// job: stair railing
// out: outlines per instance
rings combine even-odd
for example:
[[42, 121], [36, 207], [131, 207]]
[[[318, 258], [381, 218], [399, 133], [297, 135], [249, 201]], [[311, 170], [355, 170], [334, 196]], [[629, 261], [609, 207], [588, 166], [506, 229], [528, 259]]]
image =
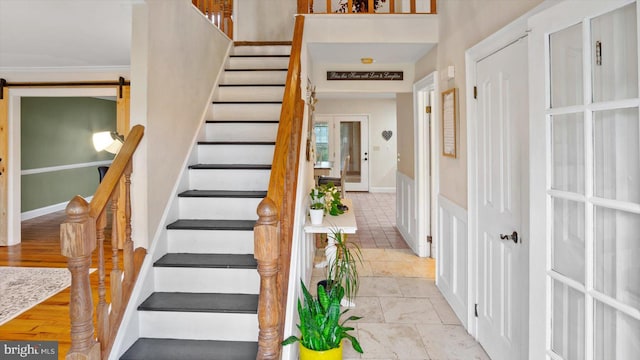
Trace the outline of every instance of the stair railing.
[[233, 20], [232, 16], [233, 12], [233, 0], [192, 0], [192, 4], [200, 10], [208, 19], [231, 39], [233, 39]]
[[[71, 273], [70, 303], [71, 347], [65, 359], [106, 359], [109, 354], [146, 251], [143, 247], [134, 250], [131, 238], [131, 213], [130, 190], [132, 167], [132, 158], [144, 133], [144, 127], [137, 125], [132, 128], [125, 141], [95, 193], [90, 203], [80, 196], [75, 196], [66, 207], [67, 220], [60, 227], [61, 253], [68, 258], [68, 267]], [[108, 209], [112, 218], [111, 239], [111, 271], [109, 275], [109, 304], [107, 300], [107, 279], [105, 267], [105, 261], [109, 254], [104, 254], [105, 228], [107, 223]], [[119, 203], [125, 208], [125, 236], [123, 250], [118, 250], [117, 212]], [[98, 248], [98, 283], [96, 288], [92, 288], [90, 277], [90, 269], [92, 254]], [[96, 306], [97, 330], [94, 334], [94, 319], [93, 296], [94, 291], [98, 296], [98, 302]], [[120, 186], [125, 186], [125, 199], [118, 199], [120, 195]]]
[[323, 12], [314, 7], [314, 3], [318, 3], [326, 1], [326, 8], [324, 9], [324, 13], [330, 13], [342, 14], [346, 13], [385, 14], [401, 13], [414, 14], [418, 13], [429, 14], [436, 14], [436, 0], [422, 0], [425, 1], [429, 1], [430, 7], [428, 12], [417, 12], [417, 0], [409, 0], [409, 11], [396, 12], [396, 0], [385, 0], [385, 2], [389, 3], [388, 11], [384, 12], [380, 12], [376, 11], [375, 7], [379, 0], [340, 0], [336, 6], [332, 5], [336, 0], [298, 0], [298, 12], [301, 13], [323, 13]]
[[254, 256], [257, 261], [260, 278], [260, 291], [258, 309], [259, 333], [257, 359], [279, 359], [283, 334], [293, 231], [301, 136], [304, 113], [304, 102], [301, 97], [300, 60], [304, 22], [304, 16], [298, 14], [296, 18], [287, 78], [285, 88], [267, 196], [259, 204], [257, 211], [259, 217], [254, 228]]

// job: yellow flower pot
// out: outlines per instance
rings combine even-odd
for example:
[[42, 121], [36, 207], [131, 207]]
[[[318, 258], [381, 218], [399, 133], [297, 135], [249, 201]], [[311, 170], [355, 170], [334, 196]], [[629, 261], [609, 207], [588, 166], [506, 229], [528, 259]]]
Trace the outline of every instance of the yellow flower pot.
[[343, 345], [341, 341], [340, 347], [324, 351], [317, 351], [308, 349], [301, 344], [300, 345], [300, 360], [342, 360], [342, 353]]

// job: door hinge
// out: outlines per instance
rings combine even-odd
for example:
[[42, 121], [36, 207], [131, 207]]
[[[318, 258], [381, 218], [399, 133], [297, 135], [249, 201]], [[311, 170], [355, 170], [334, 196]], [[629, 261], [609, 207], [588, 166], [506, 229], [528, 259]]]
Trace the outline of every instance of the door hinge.
[[425, 109], [425, 113], [430, 114], [432, 113], [432, 107], [430, 106], [426, 106]]
[[473, 93], [474, 99], [477, 99], [478, 92], [477, 90], [477, 86], [474, 86], [473, 89]]
[[476, 302], [474, 309], [475, 317], [478, 317], [478, 305]]
[[429, 235], [427, 237], [427, 243], [431, 243], [433, 242], [432, 237], [433, 236]]
[[601, 41], [596, 41], [595, 46], [595, 62], [597, 66], [601, 66], [602, 64], [602, 46]]

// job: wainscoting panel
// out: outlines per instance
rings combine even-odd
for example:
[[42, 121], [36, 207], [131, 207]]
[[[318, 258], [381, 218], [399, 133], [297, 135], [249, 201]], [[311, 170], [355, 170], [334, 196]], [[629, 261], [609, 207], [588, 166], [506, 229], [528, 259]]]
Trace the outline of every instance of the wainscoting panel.
[[468, 301], [468, 246], [467, 211], [441, 195], [438, 195], [438, 217], [437, 238], [439, 243], [436, 282], [438, 287], [451, 306], [462, 323], [467, 327]]
[[396, 182], [397, 186], [396, 199], [396, 225], [399, 231], [406, 242], [416, 254], [419, 252], [418, 246], [416, 218], [416, 194], [415, 181], [400, 172], [396, 172]]

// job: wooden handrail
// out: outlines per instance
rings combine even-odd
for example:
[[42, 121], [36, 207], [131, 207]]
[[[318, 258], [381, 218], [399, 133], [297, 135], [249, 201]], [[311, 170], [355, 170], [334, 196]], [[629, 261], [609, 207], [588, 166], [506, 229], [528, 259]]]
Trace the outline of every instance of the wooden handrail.
[[[325, 0], [326, 6], [324, 13], [342, 14], [351, 14], [355, 13], [368, 14], [388, 14], [397, 13], [395, 9], [396, 0], [386, 0], [389, 4], [389, 12], [377, 12], [375, 8], [376, 0], [341, 0], [339, 3], [337, 8], [333, 8], [333, 0]], [[323, 0], [298, 0], [298, 13], [323, 13], [314, 8], [314, 2], [320, 2]], [[410, 0], [408, 11], [399, 12], [405, 14], [414, 14], [418, 13], [416, 4], [417, 0]], [[429, 1], [430, 7], [430, 12], [422, 12], [419, 14], [437, 14], [436, 4], [438, 0], [424, 0]]]
[[259, 331], [257, 359], [279, 359], [284, 327], [284, 322], [294, 220], [298, 170], [304, 106], [304, 102], [301, 97], [300, 62], [304, 21], [304, 16], [298, 14], [296, 18], [287, 78], [286, 82], [267, 195], [260, 203], [257, 210], [259, 218], [254, 228], [254, 256], [257, 261], [261, 280], [258, 310]]
[[[75, 196], [66, 207], [67, 220], [61, 224], [61, 253], [68, 258], [68, 266], [72, 276], [70, 296], [71, 347], [65, 359], [86, 359], [95, 360], [108, 358], [116, 333], [121, 321], [143, 259], [146, 252], [142, 247], [134, 251], [131, 236], [131, 217], [130, 188], [133, 156], [144, 134], [144, 127], [137, 125], [132, 128], [125, 141], [95, 193], [90, 204], [80, 196]], [[112, 258], [109, 293], [110, 305], [107, 301], [105, 257], [103, 244], [105, 239], [104, 230], [107, 223], [107, 209], [111, 202], [112, 226]], [[96, 311], [98, 328], [94, 333], [94, 312], [89, 270], [92, 253], [98, 247], [98, 302]], [[124, 179], [124, 201], [119, 202], [125, 205], [125, 235], [123, 251], [118, 251], [117, 208], [121, 179]]]
[[208, 19], [231, 39], [233, 38], [233, 0], [192, 0], [192, 4], [200, 10]]

